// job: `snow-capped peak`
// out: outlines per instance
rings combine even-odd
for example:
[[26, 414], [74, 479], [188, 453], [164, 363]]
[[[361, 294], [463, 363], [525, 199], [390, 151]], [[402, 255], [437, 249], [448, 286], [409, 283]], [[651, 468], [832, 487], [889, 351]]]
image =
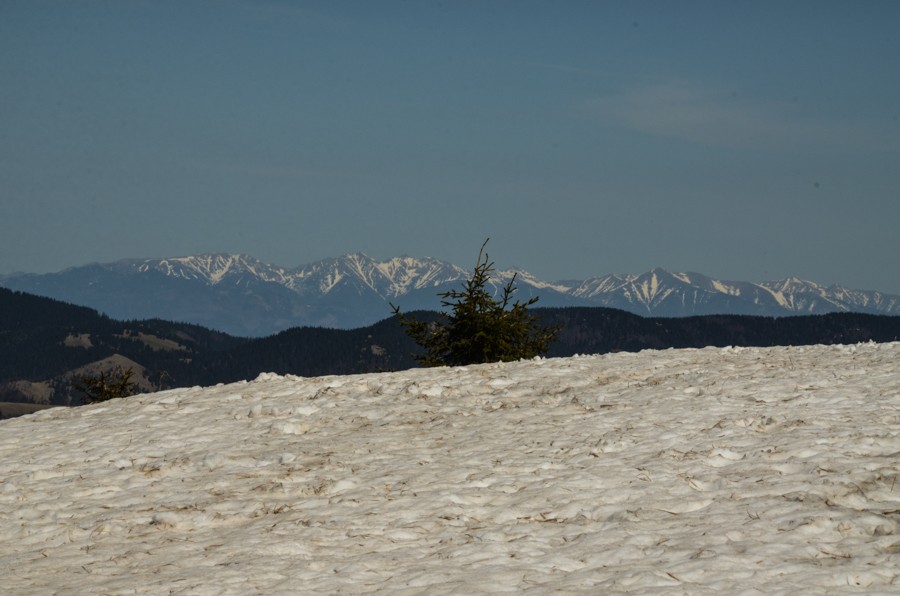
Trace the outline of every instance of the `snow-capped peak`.
[[[369, 325], [389, 315], [388, 302], [407, 310], [440, 308], [439, 293], [458, 287], [470, 276], [472, 271], [435, 258], [402, 256], [379, 261], [359, 251], [289, 269], [271, 265], [243, 254], [214, 253], [159, 259], [136, 259], [71, 269], [59, 274], [4, 276], [0, 284], [11, 289], [35, 293], [91, 307], [122, 318], [173, 318], [243, 334], [268, 334], [302, 324], [346, 328]], [[658, 267], [640, 275], [620, 274], [549, 283], [518, 267], [496, 269], [490, 282], [495, 293], [516, 274], [517, 299], [538, 296], [542, 307], [597, 306], [615, 308], [638, 314], [664, 317], [721, 314], [779, 316], [849, 311], [885, 315], [900, 315], [900, 296], [833, 285], [828, 287], [795, 277], [762, 283], [725, 281], [690, 272], [671, 272]], [[133, 278], [147, 272], [172, 278], [172, 284], [142, 284]], [[138, 293], [147, 299], [134, 300], [137, 282]], [[191, 284], [179, 284], [177, 280], [190, 280]], [[45, 279], [59, 275], [59, 281]]]
[[789, 277], [783, 280], [777, 281], [764, 282], [759, 284], [777, 292], [788, 293], [792, 293], [800, 291], [806, 292], [811, 291], [817, 292], [823, 289], [822, 287], [813, 282], [794, 277]]
[[298, 268], [292, 272], [294, 287], [316, 288], [323, 293], [328, 293], [342, 281], [349, 283], [358, 283], [387, 298], [401, 296], [412, 290], [435, 286], [465, 278], [466, 271], [454, 265], [431, 258], [415, 258], [407, 256], [396, 257], [383, 261], [377, 261], [362, 253], [350, 253], [338, 258], [326, 259]]
[[283, 269], [266, 264], [250, 256], [240, 254], [211, 253], [199, 255], [158, 259], [146, 259], [137, 263], [137, 271], [142, 272], [153, 270], [161, 272], [168, 276], [199, 280], [215, 286], [227, 277], [237, 275], [246, 274], [268, 282], [283, 282], [285, 275]]

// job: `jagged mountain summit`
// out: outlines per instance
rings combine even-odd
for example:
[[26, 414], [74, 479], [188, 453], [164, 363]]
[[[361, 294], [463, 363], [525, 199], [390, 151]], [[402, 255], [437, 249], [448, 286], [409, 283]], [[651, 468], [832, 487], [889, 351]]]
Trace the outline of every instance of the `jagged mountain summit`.
[[212, 286], [222, 284], [255, 281], [280, 284], [301, 294], [327, 294], [349, 285], [359, 289], [366, 288], [380, 295], [391, 297], [401, 296], [411, 291], [463, 279], [467, 273], [465, 269], [431, 258], [398, 257], [379, 262], [362, 253], [351, 253], [338, 258], [329, 258], [291, 269], [267, 264], [253, 257], [239, 254], [214, 254], [158, 259], [123, 260], [109, 265], [110, 269], [139, 273], [158, 272], [172, 278], [199, 281]]
[[206, 254], [196, 256], [156, 259], [129, 260], [119, 262], [123, 267], [141, 272], [158, 271], [169, 277], [200, 281], [210, 285], [215, 285], [226, 280], [239, 283], [242, 279], [247, 281], [258, 280], [286, 285], [289, 276], [284, 268], [266, 264], [251, 256], [224, 254]]
[[456, 282], [466, 277], [467, 273], [463, 268], [431, 258], [396, 257], [386, 261], [377, 261], [362, 253], [351, 253], [338, 258], [327, 259], [299, 267], [289, 273], [291, 280], [287, 286], [302, 293], [313, 293], [328, 294], [344, 287], [366, 288], [385, 298], [396, 298], [414, 291]]
[[672, 273], [658, 268], [640, 275], [609, 275], [588, 279], [571, 287], [570, 294], [601, 305], [618, 308], [646, 316], [684, 316], [714, 314], [741, 314], [771, 316], [780, 316], [802, 314], [823, 314], [831, 312], [859, 312], [894, 315], [900, 314], [900, 296], [884, 294], [876, 291], [852, 290], [836, 285], [826, 287], [813, 282], [794, 278], [758, 283], [716, 280], [698, 273]]
[[[264, 336], [297, 326], [357, 328], [390, 316], [390, 302], [405, 310], [436, 309], [439, 304], [436, 294], [456, 287], [470, 275], [465, 268], [432, 258], [397, 257], [380, 262], [360, 252], [340, 257], [325, 259], [291, 269], [268, 264], [247, 255], [210, 254], [160, 259], [135, 259], [76, 267], [52, 274], [15, 274], [0, 278], [0, 286], [88, 306], [119, 319], [159, 318], [195, 323], [241, 336]], [[541, 307], [602, 306], [622, 309], [639, 315], [669, 317], [716, 314], [738, 314], [772, 316], [842, 312], [900, 315], [900, 296], [834, 286], [825, 286], [795, 278], [761, 283], [722, 281], [696, 273], [673, 273], [658, 268], [639, 275], [604, 275], [583, 280], [547, 282], [519, 269], [497, 270], [495, 283], [498, 288], [516, 274], [517, 297], [523, 300], [538, 294]]]

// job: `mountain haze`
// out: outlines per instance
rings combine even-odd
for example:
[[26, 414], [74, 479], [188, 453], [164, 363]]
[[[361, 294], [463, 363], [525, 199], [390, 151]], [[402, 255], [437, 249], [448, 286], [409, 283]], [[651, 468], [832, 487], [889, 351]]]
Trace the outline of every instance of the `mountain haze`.
[[[0, 278], [0, 286], [88, 306], [117, 319], [161, 318], [198, 324], [241, 336], [266, 336], [297, 326], [317, 326], [349, 329], [369, 325], [390, 315], [391, 302], [406, 310], [433, 309], [440, 305], [436, 294], [458, 286], [469, 274], [465, 268], [432, 258], [397, 257], [381, 262], [359, 252], [326, 259], [291, 269], [268, 264], [247, 255], [213, 254], [161, 259], [133, 259], [104, 264], [93, 264], [49, 274], [15, 274]], [[893, 315], [900, 314], [900, 296], [834, 286], [824, 286], [797, 278], [758, 283], [717, 280], [698, 273], [673, 273], [658, 268], [639, 275], [605, 275], [582, 280], [547, 282], [518, 269], [498, 270], [494, 278], [497, 289], [516, 275], [517, 299], [540, 296], [540, 307], [605, 306], [645, 316], [675, 317], [720, 314], [776, 316], [846, 312]]]

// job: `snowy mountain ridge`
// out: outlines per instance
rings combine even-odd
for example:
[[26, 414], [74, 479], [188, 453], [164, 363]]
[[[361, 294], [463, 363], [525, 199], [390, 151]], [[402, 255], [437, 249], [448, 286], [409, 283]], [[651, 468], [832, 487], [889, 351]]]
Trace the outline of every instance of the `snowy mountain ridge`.
[[249, 256], [237, 254], [204, 254], [195, 256], [158, 259], [146, 259], [138, 261], [126, 261], [127, 264], [132, 264], [138, 272], [146, 272], [150, 270], [156, 270], [170, 277], [198, 280], [214, 286], [228, 277], [245, 276], [254, 277], [266, 282], [285, 283], [288, 277], [284, 268], [269, 265]]
[[[139, 273], [154, 269], [172, 277], [201, 280], [213, 286], [236, 276], [253, 276], [261, 281], [279, 283], [302, 293], [313, 291], [327, 294], [342, 281], [353, 280], [387, 297], [401, 296], [413, 290], [439, 286], [466, 279], [470, 271], [456, 265], [429, 257], [419, 258], [404, 256], [379, 261], [359, 252], [322, 260], [292, 269], [268, 264], [248, 255], [216, 253], [182, 257], [133, 261]], [[757, 283], [716, 280], [695, 272], [669, 272], [659, 267], [642, 274], [610, 274], [579, 281], [547, 282], [521, 269], [512, 268], [495, 271], [496, 284], [506, 283], [515, 274], [518, 283], [538, 289], [547, 289], [581, 298], [598, 299], [605, 295], [620, 293], [635, 304], [645, 306], [648, 311], [672, 296], [684, 293], [684, 286], [689, 286], [699, 292], [718, 293], [738, 297], [750, 297], [755, 304], [764, 304], [770, 300], [794, 313], [813, 311], [822, 303], [812, 300], [810, 296], [817, 296], [821, 302], [831, 304], [836, 311], [853, 310], [849, 305], [893, 309], [899, 297], [866, 290], [852, 290], [839, 285], [825, 286], [795, 277]]]
[[[435, 258], [402, 256], [380, 261], [358, 252], [290, 268], [268, 264], [248, 255], [218, 253], [158, 259], [136, 259], [71, 268], [59, 273], [40, 275], [19, 274], [0, 277], [0, 286], [88, 306], [118, 318], [162, 318], [196, 323], [238, 335], [268, 335], [292, 326], [363, 327], [389, 316], [391, 302], [406, 310], [439, 308], [438, 293], [458, 288], [470, 274], [468, 269]], [[670, 317], [726, 314], [779, 316], [849, 312], [900, 316], [900, 296], [867, 290], [849, 289], [840, 285], [825, 286], [795, 277], [758, 283], [715, 279], [696, 272], [671, 272], [658, 268], [642, 274], [609, 274], [581, 280], [545, 281], [519, 268], [497, 269], [493, 283], [496, 292], [516, 275], [517, 298], [524, 300], [537, 295], [543, 307], [600, 306], [624, 310], [638, 315]]]
[[322, 260], [290, 270], [287, 274], [289, 279], [288, 287], [304, 293], [317, 291], [322, 294], [328, 294], [341, 282], [358, 283], [385, 297], [394, 297], [401, 296], [411, 291], [457, 281], [466, 277], [467, 273], [463, 268], [431, 258], [396, 257], [385, 261], [377, 261], [362, 253], [351, 253], [341, 257]]

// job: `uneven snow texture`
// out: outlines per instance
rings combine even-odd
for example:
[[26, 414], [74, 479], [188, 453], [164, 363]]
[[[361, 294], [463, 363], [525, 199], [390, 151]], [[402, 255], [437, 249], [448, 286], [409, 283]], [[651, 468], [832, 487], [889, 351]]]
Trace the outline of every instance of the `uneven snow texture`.
[[5, 594], [259, 594], [329, 593], [452, 594], [501, 592], [534, 593], [898, 593], [900, 582], [900, 343], [856, 346], [674, 350], [312, 379], [263, 375], [254, 381], [209, 388], [182, 389], [73, 409], [54, 409], [0, 423], [0, 580]]

